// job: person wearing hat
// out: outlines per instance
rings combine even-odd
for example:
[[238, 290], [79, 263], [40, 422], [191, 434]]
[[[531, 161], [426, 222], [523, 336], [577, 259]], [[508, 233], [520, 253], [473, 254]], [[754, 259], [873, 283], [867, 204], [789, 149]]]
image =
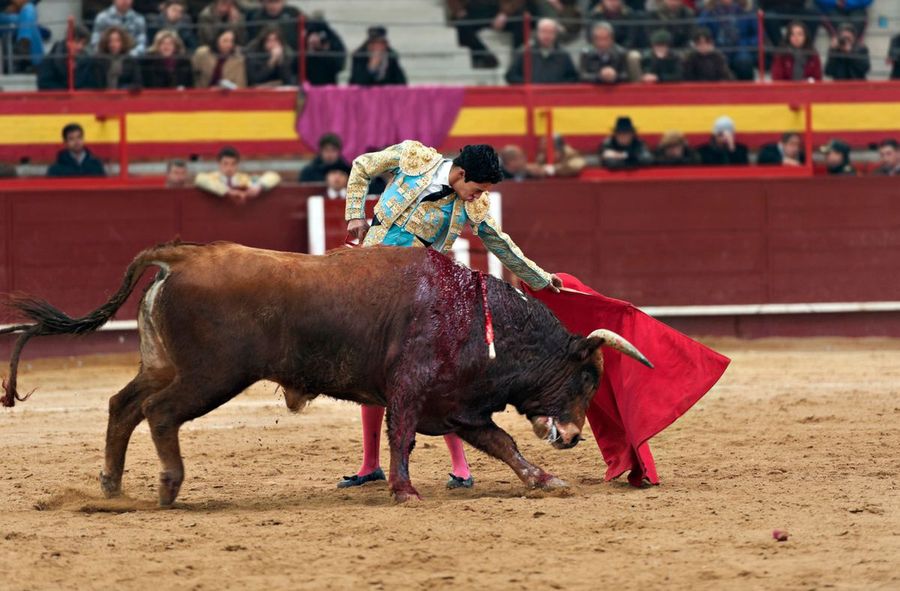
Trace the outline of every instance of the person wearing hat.
[[655, 164], [662, 166], [679, 166], [699, 164], [700, 159], [696, 152], [692, 149], [683, 133], [679, 131], [667, 131], [662, 136], [658, 145], [654, 156]]
[[851, 148], [849, 144], [839, 139], [832, 139], [824, 146], [820, 150], [825, 156], [825, 163], [828, 174], [838, 176], [857, 176], [857, 172], [850, 162], [850, 154]]
[[746, 145], [737, 143], [735, 137], [735, 123], [729, 116], [721, 116], [714, 123], [711, 140], [699, 148], [699, 153], [703, 164], [712, 166], [721, 165], [749, 165], [749, 151]]
[[601, 165], [609, 169], [622, 169], [652, 164], [653, 159], [645, 143], [638, 138], [636, 130], [630, 117], [622, 116], [617, 118], [615, 125], [612, 131], [612, 135], [605, 139], [600, 148]]
[[757, 165], [763, 165], [800, 166], [805, 162], [805, 155], [803, 152], [803, 142], [799, 133], [793, 132], [787, 132], [782, 135], [781, 142], [766, 144], [761, 147], [757, 159]]
[[387, 29], [383, 26], [373, 26], [368, 29], [366, 41], [353, 53], [350, 84], [366, 86], [395, 85], [405, 85], [407, 81], [405, 74], [399, 63], [399, 56], [389, 44], [387, 37]]
[[672, 50], [672, 34], [662, 29], [652, 32], [650, 39], [651, 45], [650, 49], [646, 50], [641, 60], [642, 81], [648, 83], [658, 83], [679, 82], [683, 80], [683, 59]]
[[[485, 144], [465, 146], [454, 159], [446, 158], [435, 149], [413, 140], [408, 140], [378, 152], [364, 154], [354, 159], [347, 188], [345, 214], [348, 235], [357, 238], [363, 247], [388, 246], [431, 249], [446, 254], [466, 227], [513, 273], [533, 289], [558, 292], [563, 283], [560, 278], [546, 271], [528, 258], [490, 215], [490, 190], [503, 179], [500, 160], [494, 148]], [[386, 479], [380, 464], [380, 436], [385, 407], [362, 405], [363, 438], [363, 458], [357, 473], [339, 480], [338, 488], [346, 488]], [[453, 433], [443, 436], [450, 452], [452, 467], [447, 488], [472, 488], [474, 483], [460, 438]], [[392, 180], [375, 206], [371, 227], [366, 220], [365, 200], [371, 180], [386, 173], [392, 174]], [[359, 277], [360, 286], [365, 288], [365, 277]]]
[[684, 69], [684, 81], [706, 82], [727, 81], [734, 79], [734, 75], [728, 65], [727, 59], [723, 53], [717, 49], [710, 30], [706, 28], [700, 28], [693, 34], [693, 49], [685, 56]]

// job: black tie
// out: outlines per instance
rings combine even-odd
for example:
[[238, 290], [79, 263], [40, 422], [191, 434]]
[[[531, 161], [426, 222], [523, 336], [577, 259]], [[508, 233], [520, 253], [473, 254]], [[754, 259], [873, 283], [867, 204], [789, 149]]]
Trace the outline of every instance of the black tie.
[[438, 191], [428, 195], [422, 198], [422, 202], [429, 202], [436, 201], [440, 199], [455, 193], [452, 187], [448, 185], [442, 185], [442, 189]]

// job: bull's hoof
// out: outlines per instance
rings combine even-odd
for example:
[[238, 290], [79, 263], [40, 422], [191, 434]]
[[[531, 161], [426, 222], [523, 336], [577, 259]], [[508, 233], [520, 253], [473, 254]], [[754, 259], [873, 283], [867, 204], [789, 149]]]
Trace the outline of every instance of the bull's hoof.
[[569, 488], [568, 483], [555, 476], [547, 474], [547, 477], [538, 482], [535, 487], [542, 490], [556, 490]]
[[420, 495], [416, 489], [409, 485], [402, 488], [393, 490], [393, 496], [396, 503], [404, 503], [408, 501], [421, 501], [422, 499]]
[[159, 506], [163, 508], [171, 507], [177, 497], [182, 482], [182, 478], [177, 478], [167, 472], [162, 472], [160, 475], [159, 498]]
[[117, 479], [109, 476], [101, 471], [99, 478], [102, 492], [106, 498], [113, 498], [121, 495], [121, 478]]

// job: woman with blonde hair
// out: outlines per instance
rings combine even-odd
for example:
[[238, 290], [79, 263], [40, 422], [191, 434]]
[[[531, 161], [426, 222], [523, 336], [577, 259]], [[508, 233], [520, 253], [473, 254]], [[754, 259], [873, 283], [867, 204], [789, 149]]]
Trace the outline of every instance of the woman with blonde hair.
[[227, 28], [218, 31], [212, 46], [206, 45], [199, 48], [192, 59], [195, 88], [205, 88], [220, 86], [235, 88], [245, 88], [247, 84], [247, 76], [244, 56], [237, 44], [234, 30]]
[[114, 89], [123, 89], [141, 86], [140, 73], [137, 62], [129, 53], [134, 46], [133, 37], [124, 29], [117, 26], [111, 26], [104, 31], [99, 41], [94, 59], [96, 78], [101, 88]]
[[186, 55], [184, 44], [177, 33], [169, 29], [163, 29], [156, 34], [151, 47], [141, 60], [141, 74], [145, 88], [193, 88], [193, 74], [190, 60]]

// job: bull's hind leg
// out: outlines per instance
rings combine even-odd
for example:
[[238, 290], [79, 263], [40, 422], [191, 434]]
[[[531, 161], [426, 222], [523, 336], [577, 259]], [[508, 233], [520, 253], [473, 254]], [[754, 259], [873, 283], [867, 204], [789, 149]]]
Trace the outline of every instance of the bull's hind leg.
[[508, 433], [492, 422], [489, 426], [459, 430], [457, 434], [464, 440], [484, 452], [508, 464], [525, 484], [531, 488], [539, 488], [550, 489], [567, 487], [566, 483], [527, 461], [520, 453], [515, 442]]
[[105, 464], [100, 476], [101, 489], [107, 497], [117, 496], [121, 491], [121, 485], [127, 448], [134, 429], [144, 418], [141, 405], [148, 396], [164, 388], [171, 379], [171, 376], [142, 371], [127, 385], [109, 400], [109, 415], [106, 439]]
[[[143, 404], [143, 414], [147, 418], [151, 433], [162, 467], [160, 475], [159, 504], [164, 507], [171, 506], [178, 494], [184, 478], [184, 467], [181, 454], [178, 433], [182, 424], [205, 414], [223, 404], [249, 386], [251, 382], [234, 380], [229, 383], [220, 380], [215, 384], [198, 380], [188, 381], [179, 377], [161, 391], [150, 396]], [[198, 371], [194, 375], [204, 375]]]

